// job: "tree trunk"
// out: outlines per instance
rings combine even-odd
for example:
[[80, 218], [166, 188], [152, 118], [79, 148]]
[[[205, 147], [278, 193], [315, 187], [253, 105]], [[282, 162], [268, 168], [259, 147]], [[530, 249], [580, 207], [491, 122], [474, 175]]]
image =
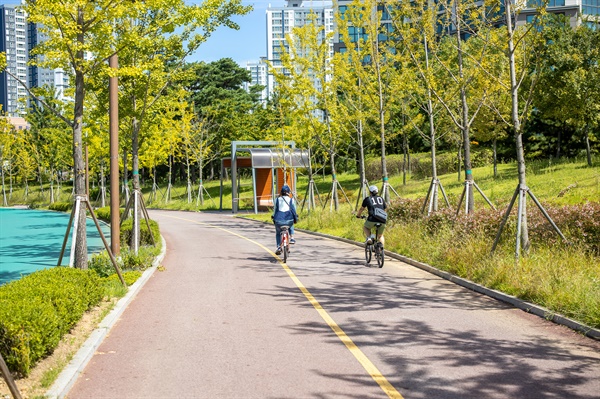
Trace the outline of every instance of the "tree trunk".
[[559, 159], [561, 155], [561, 144], [562, 132], [564, 128], [565, 124], [563, 123], [561, 127], [558, 131], [557, 143], [556, 154], [556, 158]]
[[[84, 88], [84, 76], [82, 71], [76, 69], [75, 76], [74, 124], [73, 127], [73, 150], [74, 172], [74, 185], [75, 195], [85, 197], [86, 193], [85, 174], [85, 163], [83, 157], [83, 147], [82, 136], [83, 120], [84, 98], [85, 93]], [[75, 239], [75, 253], [71, 254], [74, 258], [74, 267], [81, 269], [87, 269], [87, 262], [88, 256], [87, 252], [86, 229], [86, 206], [82, 202], [79, 210], [79, 214], [74, 216], [78, 218], [77, 223], [78, 226]], [[83, 11], [79, 10], [78, 19], [82, 25], [83, 17]], [[84, 58], [83, 51], [79, 51], [77, 55], [78, 60]], [[82, 45], [84, 40], [83, 34], [80, 34], [78, 40]]]
[[408, 154], [408, 144], [407, 135], [405, 132], [403, 135], [403, 146], [402, 144], [403, 152], [403, 184], [405, 187], [406, 183], [407, 171], [408, 166], [407, 161], [409, 161]]
[[[430, 140], [431, 148], [432, 172], [432, 182], [437, 179], [436, 150], [436, 141], [434, 124], [434, 120], [432, 98], [431, 90], [429, 85], [429, 81], [426, 82], [427, 88], [427, 111], [429, 119]], [[432, 201], [432, 211], [438, 211], [438, 195], [437, 184], [432, 191], [431, 194], [433, 196]], [[424, 45], [425, 53], [426, 69], [429, 70], [428, 48], [426, 36], [424, 34]]]
[[[139, 174], [139, 136], [140, 124], [138, 119], [135, 116], [132, 121], [132, 181], [134, 200], [132, 211], [133, 222], [132, 223], [132, 231], [130, 244], [130, 248], [137, 254], [141, 241], [140, 222], [142, 217], [141, 200], [138, 196], [141, 195], [141, 188]], [[133, 108], [136, 109], [136, 102], [134, 97], [133, 104]]]
[[2, 182], [2, 186], [3, 202], [3, 206], [6, 207], [8, 206], [7, 198], [6, 194], [5, 183], [5, 179], [4, 168], [0, 167], [1, 176]]
[[358, 121], [357, 137], [359, 148], [359, 172], [361, 188], [362, 196], [363, 199], [368, 196], [368, 189], [366, 186], [366, 174], [365, 161], [364, 150], [363, 131], [362, 120]]
[[[512, 3], [505, 0], [506, 18], [508, 34], [508, 50], [510, 72], [511, 88], [511, 117], [515, 139], [519, 181], [520, 189], [527, 189], [526, 178], [526, 171], [520, 119], [518, 113], [519, 100], [518, 99], [518, 90], [519, 86], [517, 82], [516, 72], [515, 49], [513, 37]], [[526, 201], [523, 201], [523, 205], [521, 211], [521, 217], [522, 219], [520, 240], [523, 251], [527, 252], [530, 244], [529, 240], [527, 220]]]
[[493, 175], [495, 179], [497, 176], [497, 140], [495, 136], [493, 139]]
[[591, 168], [592, 164], [591, 149], [590, 145], [589, 136], [589, 121], [586, 125], [584, 135], [584, 140], [586, 148], [587, 163]]
[[[458, 63], [458, 68], [461, 87], [460, 91], [462, 114], [461, 128], [463, 137], [462, 138], [464, 149], [464, 164], [466, 185], [465, 189], [469, 189], [473, 186], [470, 184], [473, 180], [470, 147], [470, 133], [469, 110], [467, 99], [467, 93], [464, 82], [463, 62], [462, 53], [461, 26], [460, 25], [462, 14], [459, 10], [460, 8], [459, 0], [456, 0], [455, 5], [457, 14], [459, 14], [456, 20], [457, 31], [456, 35], [457, 39]], [[474, 212], [474, 196], [471, 191], [471, 195], [467, 195], [467, 214]]]

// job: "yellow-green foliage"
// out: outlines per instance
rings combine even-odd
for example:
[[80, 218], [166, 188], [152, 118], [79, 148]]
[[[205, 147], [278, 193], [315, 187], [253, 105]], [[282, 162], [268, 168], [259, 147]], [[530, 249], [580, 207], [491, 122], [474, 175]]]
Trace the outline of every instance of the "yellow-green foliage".
[[79, 320], [85, 311], [101, 302], [103, 291], [99, 277], [91, 271], [62, 267], [56, 267], [36, 272], [0, 287], [0, 350], [10, 370], [26, 377], [37, 361], [53, 351], [63, 335], [69, 331]]
[[[161, 243], [159, 228], [158, 224], [155, 220], [150, 220], [147, 224], [145, 219], [140, 220], [140, 244], [144, 246], [148, 246], [152, 245], [152, 239], [156, 245], [160, 249]], [[121, 245], [128, 245], [131, 240], [132, 229], [133, 223], [133, 219], [129, 218], [121, 224], [120, 233]], [[150, 225], [150, 232], [148, 229], [148, 224]]]

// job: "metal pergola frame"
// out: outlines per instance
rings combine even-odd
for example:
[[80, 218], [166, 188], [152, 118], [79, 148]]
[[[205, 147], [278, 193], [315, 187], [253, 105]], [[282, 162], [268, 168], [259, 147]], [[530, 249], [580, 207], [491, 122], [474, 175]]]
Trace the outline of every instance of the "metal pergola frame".
[[[258, 213], [257, 189], [256, 184], [256, 169], [272, 169], [274, 177], [276, 169], [285, 168], [290, 168], [309, 167], [309, 156], [308, 152], [296, 149], [294, 141], [286, 141], [282, 142], [272, 141], [232, 141], [231, 158], [232, 206], [232, 213], [237, 213], [239, 209], [239, 203], [237, 163], [238, 152], [250, 153], [252, 173], [254, 212]], [[222, 210], [223, 194], [223, 182], [225, 167], [222, 159], [221, 170], [220, 203], [220, 210]], [[275, 199], [275, 190], [271, 190], [273, 202]], [[297, 178], [295, 174], [294, 188], [297, 182]], [[261, 146], [259, 147], [249, 147], [251, 146]]]

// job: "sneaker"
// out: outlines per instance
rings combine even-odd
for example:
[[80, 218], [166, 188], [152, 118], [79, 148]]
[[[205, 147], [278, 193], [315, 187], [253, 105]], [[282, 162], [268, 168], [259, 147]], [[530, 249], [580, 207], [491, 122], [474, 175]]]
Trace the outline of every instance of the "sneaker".
[[367, 237], [365, 244], [368, 245], [372, 245], [372, 241], [370, 237], [368, 239]]
[[296, 242], [297, 241], [293, 238], [290, 238], [290, 244], [295, 244]]
[[282, 251], [281, 247], [278, 247], [276, 250], [275, 254], [278, 255], [280, 255]]

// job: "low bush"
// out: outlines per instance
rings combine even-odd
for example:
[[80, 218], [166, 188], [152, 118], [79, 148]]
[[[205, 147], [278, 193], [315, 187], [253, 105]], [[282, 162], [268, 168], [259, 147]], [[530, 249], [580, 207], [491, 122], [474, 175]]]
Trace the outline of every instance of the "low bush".
[[0, 287], [0, 350], [10, 370], [22, 376], [27, 376], [37, 361], [52, 352], [62, 337], [78, 322], [85, 311], [99, 303], [103, 295], [103, 288], [97, 274], [91, 271], [62, 267], [55, 267], [36, 272]]
[[[145, 218], [140, 221], [140, 245], [152, 246], [152, 238], [157, 247], [160, 247], [161, 243], [160, 236], [159, 227], [157, 222], [152, 220], [149, 221], [150, 231], [148, 229]], [[133, 224], [133, 220], [131, 218], [124, 221], [121, 226], [120, 233], [121, 245], [127, 245], [131, 242], [132, 228]]]
[[[152, 265], [153, 260], [157, 253], [159, 248], [143, 246], [139, 250], [137, 254], [125, 247], [117, 258], [117, 263], [120, 269], [124, 273], [130, 271], [135, 271], [142, 272]], [[96, 272], [101, 277], [107, 277], [115, 275], [116, 271], [111, 259], [106, 251], [102, 251], [92, 257], [88, 263], [88, 267]]]
[[[388, 212], [393, 223], [405, 223], [415, 221], [421, 221], [428, 232], [433, 233], [444, 227], [452, 227], [457, 237], [472, 235], [482, 236], [490, 240], [494, 240], [498, 232], [500, 224], [507, 208], [496, 210], [485, 208], [476, 210], [473, 214], [466, 216], [462, 213], [457, 217], [454, 209], [445, 208], [438, 211], [429, 216], [422, 212], [423, 200], [399, 198], [392, 200]], [[554, 223], [565, 236], [570, 243], [584, 249], [589, 253], [600, 257], [600, 202], [589, 202], [588, 203], [562, 206], [544, 205], [544, 208]], [[532, 242], [543, 242], [546, 246], [565, 245], [563, 241], [543, 214], [535, 204], [529, 202], [527, 221], [530, 238]], [[514, 208], [505, 226], [501, 237], [504, 241], [508, 238], [513, 239], [516, 232], [516, 209]]]
[[110, 207], [106, 206], [107, 207], [96, 208], [94, 211], [96, 215], [97, 218], [104, 221], [108, 223], [110, 223], [111, 219], [111, 212]]
[[64, 201], [66, 202], [55, 202], [49, 205], [48, 209], [55, 211], [63, 212], [67, 212], [71, 211], [73, 204], [74, 203], [70, 202]]

